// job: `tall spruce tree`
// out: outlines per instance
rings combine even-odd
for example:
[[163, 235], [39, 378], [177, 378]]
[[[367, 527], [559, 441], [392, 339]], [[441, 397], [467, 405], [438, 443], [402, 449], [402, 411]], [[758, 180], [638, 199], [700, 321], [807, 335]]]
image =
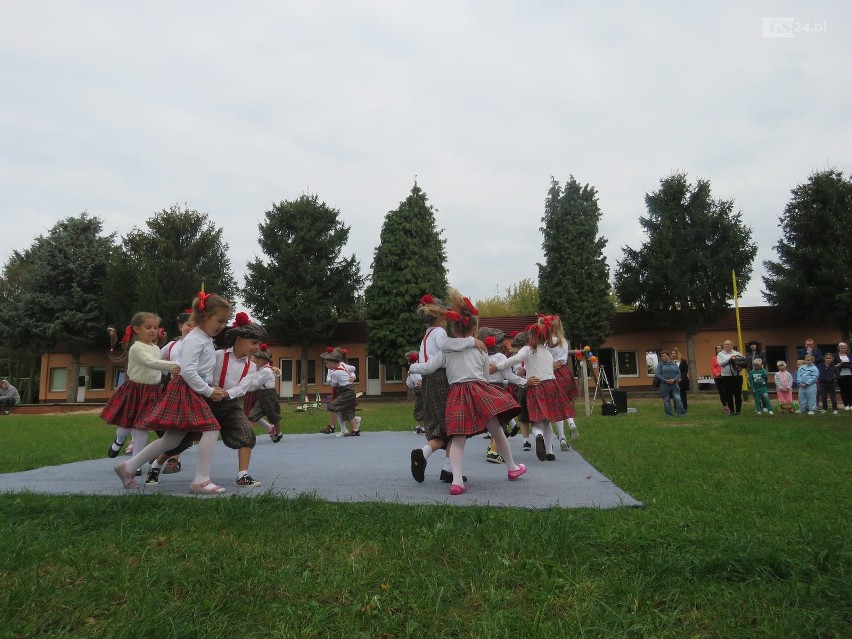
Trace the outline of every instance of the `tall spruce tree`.
[[852, 252], [844, 248], [845, 239], [852, 227], [852, 181], [834, 169], [813, 173], [805, 184], [800, 184], [791, 191], [792, 196], [779, 219], [783, 237], [775, 244], [778, 261], [767, 260], [763, 263], [768, 274], [762, 278], [766, 289], [763, 295], [767, 302], [781, 307], [792, 317], [800, 319], [816, 316], [830, 318], [840, 330], [844, 340], [848, 340], [852, 326]]
[[602, 252], [608, 241], [598, 235], [601, 216], [595, 188], [587, 185], [580, 185], [572, 174], [563, 189], [553, 177], [545, 203], [545, 211], [542, 221], [544, 264], [538, 263], [540, 308], [542, 312], [559, 314], [567, 337], [573, 346], [588, 345], [597, 347], [609, 337], [609, 323], [615, 311], [610, 296], [609, 269]]
[[[731, 273], [736, 272], [739, 288], [744, 289], [750, 280], [756, 248], [750, 227], [743, 223], [741, 211], [735, 212], [733, 200], [712, 200], [710, 181], [699, 179], [693, 187], [684, 173], [677, 173], [661, 180], [659, 189], [645, 196], [647, 214], [638, 219], [648, 237], [639, 249], [624, 247], [624, 257], [618, 264], [615, 275], [615, 287], [618, 298], [623, 302], [652, 313], [659, 325], [677, 327], [685, 332], [690, 370], [696, 370], [693, 337], [701, 326], [720, 319], [729, 308], [728, 301], [733, 295]], [[697, 390], [697, 376], [691, 376], [691, 390]]]
[[408, 197], [395, 209], [386, 214], [372, 264], [372, 278], [365, 291], [366, 314], [368, 326], [368, 352], [384, 363], [404, 362], [404, 352], [416, 346], [422, 337], [422, 325], [417, 322], [413, 312], [421, 296], [427, 293], [442, 297], [447, 287], [445, 241], [436, 227], [435, 210], [428, 202], [427, 196], [415, 182]]
[[229, 299], [237, 294], [237, 284], [231, 269], [228, 246], [223, 237], [223, 229], [213, 224], [207, 214], [185, 207], [174, 205], [158, 212], [146, 221], [146, 229], [135, 228], [122, 239], [121, 246], [112, 253], [105, 289], [105, 305], [109, 311], [113, 322], [124, 325], [136, 311], [145, 310], [160, 314], [168, 334], [176, 334], [176, 316], [191, 303], [203, 281], [206, 291], [215, 292]]
[[356, 307], [358, 294], [364, 283], [356, 256], [344, 257], [343, 252], [349, 236], [349, 228], [339, 220], [339, 211], [318, 200], [317, 195], [303, 195], [292, 201], [281, 201], [265, 213], [264, 221], [259, 224], [259, 244], [265, 256], [249, 262], [242, 294], [246, 305], [273, 336], [286, 345], [301, 345], [301, 394], [307, 393], [308, 354], [310, 344], [330, 340], [339, 319], [352, 312]]
[[47, 234], [37, 237], [29, 249], [7, 266], [14, 266], [18, 278], [15, 291], [0, 308], [0, 324], [14, 329], [10, 336], [18, 340], [32, 340], [30, 344], [45, 351], [60, 345], [68, 349], [72, 356], [72, 371], [67, 384], [68, 402], [76, 401], [81, 352], [105, 335], [107, 318], [103, 303], [103, 287], [106, 276], [108, 259], [114, 244], [114, 234], [102, 236], [102, 220], [84, 213], [76, 217], [67, 217], [52, 227]]

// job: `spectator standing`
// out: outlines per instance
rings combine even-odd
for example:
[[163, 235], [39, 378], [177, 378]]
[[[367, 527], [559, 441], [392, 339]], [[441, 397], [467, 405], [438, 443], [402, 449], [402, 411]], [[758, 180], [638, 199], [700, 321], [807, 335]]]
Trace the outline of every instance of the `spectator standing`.
[[678, 348], [674, 348], [672, 351], [672, 361], [676, 363], [679, 366], [680, 380], [678, 384], [682, 404], [684, 412], [688, 412], [688, 399], [689, 383], [690, 379], [689, 374], [689, 368], [687, 360], [682, 358]]
[[745, 357], [733, 348], [733, 343], [726, 339], [723, 343], [723, 350], [718, 353], [716, 357], [721, 369], [721, 375], [723, 395], [723, 400], [731, 415], [739, 415], [742, 407], [742, 380], [740, 376], [740, 369], [746, 365]]
[[839, 372], [838, 383], [841, 395], [841, 399], [844, 406], [844, 410], [852, 410], [852, 356], [850, 356], [848, 345], [845, 341], [838, 344], [838, 352], [834, 363]]
[[657, 368], [655, 373], [655, 377], [659, 382], [659, 390], [663, 403], [665, 414], [670, 417], [674, 416], [671, 405], [673, 399], [675, 407], [678, 416], [683, 416], [685, 413], [681, 400], [679, 387], [680, 377], [680, 372], [679, 365], [671, 360], [667, 351], [660, 352], [660, 363]]
[[719, 365], [717, 356], [723, 349], [721, 345], [716, 345], [714, 357], [712, 358], [711, 365], [711, 372], [713, 380], [717, 390], [722, 407], [722, 412], [725, 414], [729, 414], [729, 410], [726, 404], [722, 386], [722, 382], [721, 378], [722, 372], [721, 366]]
[[824, 362], [817, 367], [819, 374], [819, 386], [822, 404], [822, 412], [827, 412], [827, 399], [831, 400], [833, 414], [838, 414], [835, 386], [839, 376], [839, 372], [834, 363], [834, 355], [828, 352], [824, 357]]

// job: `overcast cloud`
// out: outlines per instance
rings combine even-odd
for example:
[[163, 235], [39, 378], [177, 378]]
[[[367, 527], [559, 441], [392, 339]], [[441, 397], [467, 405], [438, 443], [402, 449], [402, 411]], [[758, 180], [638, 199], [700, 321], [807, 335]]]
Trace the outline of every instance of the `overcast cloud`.
[[[257, 255], [257, 224], [272, 204], [310, 191], [338, 210], [351, 231], [347, 253], [355, 253], [367, 275], [385, 214], [407, 196], [415, 177], [434, 205], [447, 242], [449, 281], [472, 298], [489, 297], [526, 277], [537, 280], [537, 262], [542, 261], [540, 223], [551, 174], [563, 183], [571, 176], [598, 189], [608, 264], [613, 272], [626, 244], [636, 248], [644, 239], [636, 218], [644, 213], [644, 196], [675, 170], [711, 180], [715, 198], [735, 199], [759, 246], [754, 276], [740, 303], [762, 305], [762, 260], [775, 258], [779, 216], [793, 187], [816, 170], [834, 167], [849, 173], [852, 37], [852, 4], [845, 2], [608, 3], [453, 1], [407, 2], [250, 2], [194, 1], [52, 2], [3, 0], [0, 9], [0, 260], [27, 247], [61, 218], [86, 211], [105, 220], [105, 230], [123, 235], [174, 202], [205, 212], [224, 229], [238, 283], [243, 284], [244, 264]], [[794, 17], [792, 38], [764, 37], [765, 18]]]

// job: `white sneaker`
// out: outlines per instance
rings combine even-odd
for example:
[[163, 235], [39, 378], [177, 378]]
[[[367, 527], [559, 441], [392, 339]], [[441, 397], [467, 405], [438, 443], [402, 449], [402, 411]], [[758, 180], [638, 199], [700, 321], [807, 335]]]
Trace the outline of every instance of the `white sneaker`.
[[768, 409], [764, 408], [762, 410], [763, 413], [767, 413], [769, 412]]
[[774, 412], [773, 411], [769, 411], [768, 414], [768, 415], [773, 416], [774, 416]]
[[834, 409], [833, 414], [837, 415], [838, 413], [839, 415], [838, 411], [839, 410], [835, 410]]
[[564, 452], [569, 450], [569, 446], [567, 441], [565, 438], [561, 438], [563, 439], [560, 439], [560, 450]]
[[816, 413], [813, 411], [808, 412], [807, 414], [811, 415], [815, 415]]
[[579, 439], [579, 434], [576, 425], [571, 424], [573, 425], [569, 425], [569, 430], [571, 439], [575, 441]]
[[345, 436], [348, 432], [348, 430], [344, 429], [342, 429], [336, 433], [336, 436], [339, 437]]

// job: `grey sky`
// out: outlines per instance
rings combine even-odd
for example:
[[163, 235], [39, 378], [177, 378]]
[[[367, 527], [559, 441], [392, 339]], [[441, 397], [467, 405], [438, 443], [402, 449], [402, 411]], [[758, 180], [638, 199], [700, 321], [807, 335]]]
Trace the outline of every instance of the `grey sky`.
[[[202, 1], [52, 2], [5, 0], [0, 5], [0, 260], [24, 248], [61, 218], [88, 210], [121, 236], [159, 210], [178, 202], [207, 213], [224, 230], [240, 285], [246, 262], [255, 256], [257, 224], [273, 202], [293, 198], [308, 190], [341, 211], [342, 220], [352, 227], [347, 253], [356, 253], [367, 274], [385, 214], [407, 196], [415, 176], [435, 207], [447, 244], [450, 283], [472, 298], [489, 297], [524, 278], [537, 279], [536, 262], [542, 260], [539, 226], [551, 174], [564, 183], [571, 174], [598, 189], [611, 272], [626, 245], [637, 247], [643, 239], [636, 217], [644, 213], [644, 194], [657, 188], [660, 178], [679, 170], [711, 180], [715, 197], [735, 200], [759, 245], [755, 274], [740, 303], [762, 304], [761, 260], [774, 257], [778, 218], [793, 188], [816, 170], [832, 167], [849, 172], [852, 36], [852, 3], [802, 2], [635, 3], [501, 2], [236, 2]], [[792, 17], [793, 38], [764, 37], [764, 18]]]

